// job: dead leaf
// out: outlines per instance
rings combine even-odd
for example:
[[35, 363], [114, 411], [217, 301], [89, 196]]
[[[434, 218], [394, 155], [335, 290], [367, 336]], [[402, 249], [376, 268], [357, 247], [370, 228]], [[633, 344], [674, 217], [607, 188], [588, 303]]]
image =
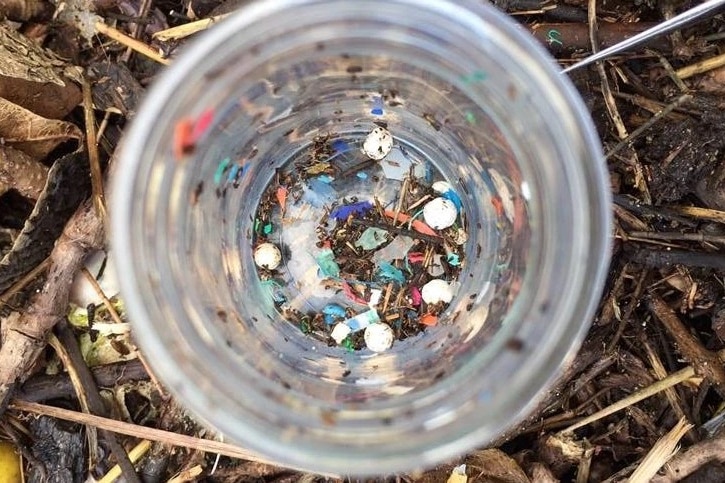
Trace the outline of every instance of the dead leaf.
[[14, 189], [27, 198], [37, 199], [44, 187], [47, 179], [48, 168], [40, 162], [34, 160], [24, 153], [9, 146], [0, 145], [0, 196], [10, 189]]
[[142, 87], [125, 64], [108, 61], [94, 63], [88, 66], [88, 76], [91, 83], [94, 108], [103, 111], [109, 111], [119, 113], [127, 118], [133, 117], [144, 91]]
[[55, 162], [49, 171], [45, 186], [22, 230], [15, 240], [11, 249], [0, 261], [0, 294], [40, 263], [48, 256], [67, 221], [84, 198], [88, 196], [90, 189], [90, 177], [88, 173], [88, 161], [83, 151], [66, 154]]
[[487, 449], [473, 453], [466, 458], [466, 462], [468, 469], [467, 473], [475, 482], [520, 483], [530, 483], [529, 479], [515, 460], [499, 449]]
[[725, 93], [725, 66], [722, 66], [707, 73], [698, 83], [698, 88], [705, 92], [721, 94]]
[[54, 149], [60, 144], [72, 139], [82, 140], [82, 133], [78, 127], [70, 123], [44, 118], [7, 100], [0, 98], [0, 138], [4, 139], [4, 144], [8, 145], [25, 153], [35, 160], [42, 160]]
[[543, 463], [536, 462], [531, 465], [531, 478], [533, 482], [540, 483], [559, 483], [560, 480], [554, 476], [552, 472]]
[[41, 116], [53, 119], [63, 118], [83, 100], [79, 85], [82, 81], [80, 68], [70, 65], [50, 51], [43, 48], [20, 33], [0, 25], [0, 96]]

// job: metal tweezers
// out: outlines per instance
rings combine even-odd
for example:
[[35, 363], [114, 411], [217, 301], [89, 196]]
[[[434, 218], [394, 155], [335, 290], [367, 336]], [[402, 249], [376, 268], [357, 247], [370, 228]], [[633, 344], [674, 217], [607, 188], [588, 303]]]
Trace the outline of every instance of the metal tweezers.
[[654, 37], [665, 34], [683, 27], [688, 24], [695, 21], [708, 14], [725, 5], [725, 0], [708, 0], [697, 6], [687, 10], [676, 16], [634, 36], [598, 52], [562, 70], [563, 73], [567, 73], [598, 61], [618, 53], [628, 50], [645, 42]]

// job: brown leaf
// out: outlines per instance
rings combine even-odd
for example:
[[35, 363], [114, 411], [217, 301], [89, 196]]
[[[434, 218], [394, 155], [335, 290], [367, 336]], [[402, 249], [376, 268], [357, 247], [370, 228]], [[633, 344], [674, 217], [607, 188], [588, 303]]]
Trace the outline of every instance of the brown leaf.
[[66, 122], [46, 119], [37, 115], [32, 112], [0, 97], [0, 136], [6, 144], [25, 153], [35, 160], [41, 160], [60, 144], [72, 139], [81, 140], [83, 135], [78, 127]]
[[31, 111], [46, 118], [59, 119], [64, 117], [82, 101], [81, 89], [77, 83], [81, 83], [80, 68], [69, 65], [50, 51], [44, 49], [36, 43], [15, 31], [0, 25], [0, 96]]
[[515, 460], [502, 451], [497, 449], [487, 449], [475, 452], [466, 458], [466, 463], [469, 469], [467, 472], [474, 481], [481, 482], [514, 483], [530, 483], [529, 479]]
[[725, 66], [713, 70], [704, 75], [698, 84], [698, 88], [705, 92], [721, 94], [725, 93]]
[[17, 190], [20, 194], [28, 198], [37, 199], [44, 187], [47, 179], [48, 168], [40, 162], [34, 160], [24, 153], [9, 146], [0, 145], [0, 195], [11, 189]]
[[0, 18], [6, 17], [11, 20], [16, 21], [26, 21], [32, 18], [48, 18], [52, 15], [53, 9], [50, 4], [42, 0], [2, 0], [0, 3]]

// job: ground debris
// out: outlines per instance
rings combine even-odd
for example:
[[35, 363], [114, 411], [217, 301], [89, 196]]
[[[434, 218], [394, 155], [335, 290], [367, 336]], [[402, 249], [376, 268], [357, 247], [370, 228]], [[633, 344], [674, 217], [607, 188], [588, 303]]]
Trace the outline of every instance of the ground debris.
[[[723, 437], [722, 350], [725, 346], [725, 268], [722, 261], [725, 225], [717, 212], [725, 211], [725, 71], [722, 67], [681, 79], [676, 72], [723, 52], [723, 19], [716, 17], [604, 62], [622, 120], [630, 134], [684, 93], [693, 97], [658, 120], [608, 159], [616, 204], [615, 240], [609, 281], [593, 326], [581, 350], [529, 417], [493, 444], [494, 448], [477, 451], [421, 475], [398, 475], [401, 481], [443, 482], [463, 463], [468, 481], [535, 482], [564, 481], [624, 481], [633, 473], [656, 442], [676, 425], [682, 412], [696, 427], [681, 440], [682, 448], [652, 481], [722, 481], [725, 445]], [[375, 305], [380, 321], [392, 327], [397, 341], [422, 334], [439, 321], [444, 308], [423, 301], [422, 287], [433, 278], [455, 279], [461, 237], [453, 228], [432, 229], [417, 212], [428, 202], [443, 195], [427, 183], [413, 186], [416, 176], [397, 145], [381, 163], [373, 159], [389, 150], [388, 144], [363, 146], [324, 132], [313, 139], [308, 157], [299, 160], [294, 174], [279, 172], [259, 210], [251, 244], [275, 243], [284, 258], [290, 248], [275, 238], [302, 204], [326, 208], [326, 215], [315, 220], [317, 263], [337, 306], [313, 311], [287, 304], [286, 284], [271, 267], [259, 269], [260, 280], [285, 318], [308, 335], [312, 343], [330, 343], [334, 324], [358, 319]], [[76, 67], [30, 44], [20, 33], [34, 27], [27, 22], [19, 31], [0, 30], [0, 86], [0, 127], [4, 153], [22, 149], [36, 164], [55, 155], [60, 144], [82, 138], [71, 112], [81, 99]], [[23, 232], [11, 234], [16, 245], [0, 265], [0, 294], [45, 260], [74, 208], [87, 194], [87, 159], [82, 153], [45, 161], [50, 177]], [[79, 64], [89, 69], [96, 109], [130, 118], [155, 69], [125, 53], [126, 47], [99, 42], [94, 26], [89, 24], [88, 44], [73, 50]], [[493, 2], [516, 16], [563, 65], [571, 64], [591, 50], [585, 0], [543, 2], [507, 1]], [[282, 468], [157, 444], [140, 466], [143, 475], [163, 481], [186, 469], [201, 468], [204, 481], [335, 481]], [[105, 21], [153, 46], [151, 34], [158, 26], [173, 26], [233, 9], [239, 1], [185, 1], [171, 9], [163, 2], [96, 1]], [[148, 378], [139, 360], [93, 370], [101, 385], [123, 401], [123, 416], [187, 435], [204, 431], [171, 401], [120, 388], [125, 381]], [[60, 481], [85, 481], [83, 428], [34, 417], [28, 422], [36, 443], [31, 452]], [[604, 47], [660, 21], [682, 2], [615, 0], [598, 8], [600, 45]], [[336, 178], [394, 179], [416, 193], [400, 205], [377, 206], [374, 200], [330, 198]], [[623, 142], [605, 112], [596, 71], [590, 68], [572, 74], [597, 124], [606, 151]], [[18, 395], [31, 400], [74, 400], [68, 375], [30, 375], [45, 364], [43, 359], [17, 376], [28, 380]], [[19, 22], [33, 17], [39, 44], [60, 44], [61, 26], [42, 23], [51, 6], [41, 1], [15, 0], [0, 6], [0, 14]], [[13, 193], [0, 197], [0, 219], [7, 220], [18, 193], [29, 197], [38, 191], [40, 167], [29, 182], [4, 176], [0, 165], [0, 183]], [[565, 429], [685, 370], [678, 383], [573, 430]], [[244, 164], [220, 160], [219, 179], [232, 187], [244, 177]], [[371, 114], [377, 116], [406, 101], [385, 90], [373, 99]], [[343, 339], [343, 350], [363, 350], [366, 341], [362, 330]], [[33, 301], [14, 297], [12, 307], [32, 316]], [[446, 120], [426, 112], [425, 119], [433, 129], [446, 129]], [[41, 121], [44, 132], [17, 135], [17, 127], [37, 126]], [[214, 193], [216, 186], [197, 186], [196, 199]], [[70, 279], [48, 283], [46, 290], [53, 292]], [[682, 208], [711, 209], [704, 218]], [[40, 465], [30, 465], [30, 481], [42, 472]], [[14, 216], [14, 231], [25, 223], [25, 216]], [[178, 47], [176, 42], [163, 43], [167, 53]], [[42, 314], [62, 318], [65, 310]], [[111, 155], [116, 141], [104, 146]], [[359, 155], [356, 163], [339, 163]], [[88, 10], [88, 20], [99, 19]], [[504, 199], [497, 208], [505, 213]]]
[[31, 448], [32, 453], [39, 465], [32, 465], [26, 480], [30, 482], [65, 483], [80, 483], [86, 480], [86, 468], [84, 450], [85, 444], [82, 426], [69, 423], [45, 416], [30, 419], [29, 427], [33, 441]]

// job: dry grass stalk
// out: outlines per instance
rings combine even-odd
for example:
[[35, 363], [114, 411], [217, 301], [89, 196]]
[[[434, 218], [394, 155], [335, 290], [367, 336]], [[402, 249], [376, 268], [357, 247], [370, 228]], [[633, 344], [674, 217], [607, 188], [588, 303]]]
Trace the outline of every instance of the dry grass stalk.
[[629, 480], [630, 483], [649, 483], [662, 466], [670, 460], [678, 450], [678, 444], [680, 439], [694, 426], [686, 421], [683, 417], [671, 430], [657, 441], [631, 476]]

